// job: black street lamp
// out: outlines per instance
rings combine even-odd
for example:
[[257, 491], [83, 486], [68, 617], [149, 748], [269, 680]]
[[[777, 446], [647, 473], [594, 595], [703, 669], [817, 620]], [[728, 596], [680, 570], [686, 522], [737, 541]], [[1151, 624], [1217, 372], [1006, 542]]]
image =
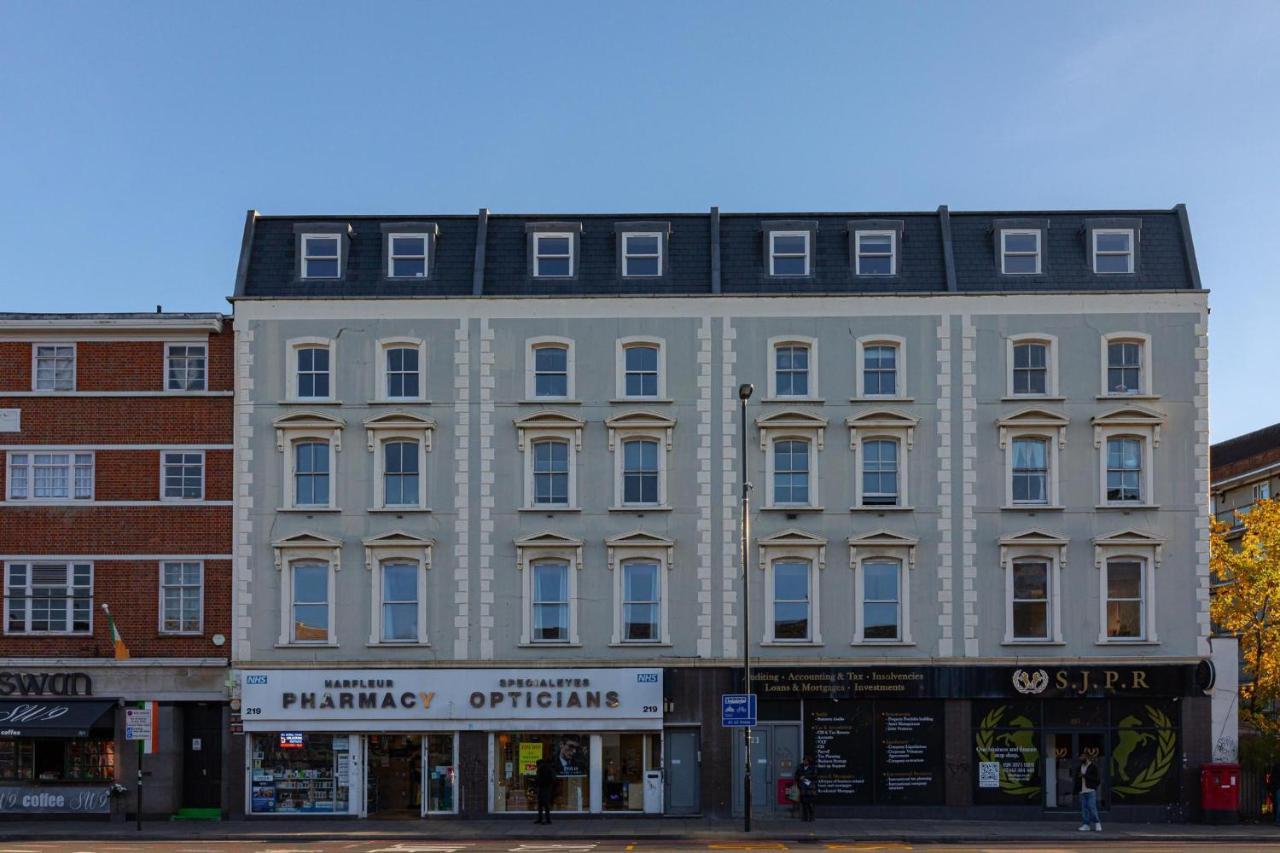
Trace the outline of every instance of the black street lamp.
[[[749, 654], [750, 646], [749, 588], [750, 584], [749, 559], [750, 526], [749, 515], [749, 494], [752, 487], [747, 478], [748, 471], [747, 458], [747, 404], [754, 391], [753, 384], [744, 383], [739, 386], [741, 439], [741, 461], [740, 465], [742, 480], [740, 530], [741, 561], [743, 570], [743, 620], [743, 664], [744, 688], [750, 708], [752, 692]], [[748, 725], [744, 730], [744, 831], [749, 833], [751, 829], [752, 792], [751, 787], [752, 765], [752, 728]]]

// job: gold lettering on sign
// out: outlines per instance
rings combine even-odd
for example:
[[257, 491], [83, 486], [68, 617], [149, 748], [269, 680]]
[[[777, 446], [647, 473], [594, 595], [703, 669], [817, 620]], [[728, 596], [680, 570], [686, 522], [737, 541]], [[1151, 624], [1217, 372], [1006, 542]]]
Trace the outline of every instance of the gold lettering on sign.
[[1132, 674], [1132, 686], [1135, 690], [1139, 687], [1149, 689], [1146, 679], [1146, 675], [1145, 671], [1135, 670]]
[[1105, 679], [1104, 688], [1109, 690], [1113, 688], [1116, 683], [1119, 679], [1119, 672], [1108, 670], [1104, 672]]
[[1067, 688], [1068, 684], [1068, 676], [1066, 670], [1059, 670], [1056, 674], [1055, 683], [1057, 688], [1061, 690]]

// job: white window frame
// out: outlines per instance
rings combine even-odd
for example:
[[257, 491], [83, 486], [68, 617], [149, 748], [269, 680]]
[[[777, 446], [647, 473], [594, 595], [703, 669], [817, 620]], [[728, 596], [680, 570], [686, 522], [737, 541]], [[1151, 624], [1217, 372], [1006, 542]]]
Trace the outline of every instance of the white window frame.
[[[606, 426], [608, 430], [608, 447], [614, 458], [614, 493], [612, 510], [626, 511], [641, 510], [663, 510], [670, 509], [668, 494], [668, 470], [675, 420], [654, 412], [637, 411], [619, 414], [606, 419]], [[655, 504], [625, 502], [625, 443], [637, 439], [650, 440], [658, 444], [658, 499]]]
[[[770, 277], [791, 278], [805, 277], [812, 274], [812, 233], [807, 230], [775, 230], [768, 233], [769, 260], [769, 273]], [[781, 257], [790, 258], [799, 257], [793, 253], [780, 253], [776, 251], [775, 245], [778, 237], [803, 237], [805, 249], [803, 256], [804, 262], [804, 273], [776, 273], [776, 259]]]
[[[906, 371], [906, 338], [894, 335], [874, 335], [860, 337], [856, 340], [855, 355], [855, 366], [856, 400], [909, 400], [905, 387]], [[896, 350], [895, 361], [895, 393], [891, 395], [873, 394], [866, 393], [865, 372], [866, 349], [875, 347], [891, 347]]]
[[[671, 646], [670, 623], [669, 574], [674, 566], [674, 541], [657, 535], [639, 531], [606, 539], [608, 566], [613, 576], [613, 587], [614, 613], [611, 646], [626, 647]], [[624, 599], [624, 565], [632, 561], [657, 563], [659, 578], [659, 639], [650, 641], [626, 640], [623, 635], [625, 626]]]
[[[205, 500], [207, 483], [207, 454], [201, 450], [176, 449], [159, 451], [160, 467], [159, 497], [162, 502], [187, 503]], [[198, 456], [200, 469], [200, 494], [197, 498], [171, 497], [166, 495], [167, 468], [169, 464], [168, 457], [172, 454], [187, 456]], [[185, 462], [177, 464], [185, 466]]]
[[[637, 401], [662, 402], [667, 400], [666, 339], [647, 336], [629, 336], [617, 339], [615, 362], [615, 398], [620, 401]], [[627, 394], [626, 379], [628, 372], [626, 366], [627, 351], [634, 347], [648, 347], [657, 349], [657, 392], [655, 396], [636, 396]]]
[[[280, 581], [279, 585], [280, 621], [277, 647], [318, 647], [335, 648], [339, 646], [336, 617], [336, 573], [341, 570], [342, 541], [319, 534], [304, 532], [273, 542], [274, 560]], [[295, 563], [319, 563], [327, 566], [328, 638], [324, 641], [298, 641], [294, 639], [292, 614], [294, 601], [293, 568]]]
[[[659, 278], [665, 273], [664, 241], [665, 235], [660, 232], [644, 231], [622, 232], [622, 277], [641, 278]], [[656, 274], [646, 274], [632, 273], [629, 268], [629, 262], [632, 257], [641, 258], [657, 258], [658, 270]], [[629, 240], [633, 237], [651, 237], [657, 240], [657, 253], [633, 253], [629, 251]]]
[[[519, 448], [524, 458], [524, 499], [522, 510], [551, 512], [579, 511], [577, 484], [578, 474], [578, 456], [581, 451], [582, 433], [585, 423], [582, 419], [560, 412], [547, 411], [535, 413], [515, 420]], [[554, 438], [568, 443], [568, 504], [536, 504], [534, 498], [534, 442]]]
[[[430, 258], [432, 235], [419, 232], [388, 232], [386, 236], [387, 278], [402, 280], [425, 280], [430, 278]], [[423, 239], [423, 255], [400, 255], [394, 254], [395, 238]], [[422, 275], [405, 276], [395, 274], [394, 267], [396, 259], [415, 260], [422, 258], [424, 270]]]
[[[1000, 244], [1001, 275], [1042, 275], [1043, 259], [1043, 234], [1040, 229], [1032, 228], [1008, 228], [1000, 230], [999, 236]], [[1008, 271], [1006, 261], [1009, 256], [1035, 256], [1035, 268], [1033, 272], [1025, 273]], [[1012, 251], [1007, 250], [1007, 237], [1012, 236], [1027, 236], [1028, 234], [1035, 237], [1036, 247], [1034, 252]]]
[[[1098, 508], [1154, 508], [1156, 504], [1154, 498], [1156, 455], [1160, 442], [1164, 416], [1157, 412], [1137, 406], [1128, 406], [1096, 416], [1091, 419], [1094, 427], [1094, 445], [1097, 450], [1098, 480]], [[1142, 441], [1143, 470], [1141, 480], [1142, 500], [1137, 502], [1112, 502], [1107, 499], [1107, 448], [1108, 438], [1135, 437]]]
[[[1029, 530], [1000, 538], [1000, 564], [1004, 574], [1005, 625], [1003, 645], [1060, 645], [1064, 643], [1062, 608], [1061, 576], [1067, 565], [1068, 539], [1040, 530]], [[1044, 560], [1048, 565], [1048, 585], [1049, 599], [1047, 603], [1048, 637], [1044, 639], [1030, 638], [1017, 638], [1014, 634], [1014, 563]]]
[[[277, 450], [283, 454], [282, 510], [314, 512], [338, 510], [337, 495], [338, 478], [337, 455], [341, 450], [341, 433], [346, 423], [340, 419], [313, 412], [301, 412], [278, 417], [273, 423], [276, 433]], [[295, 443], [305, 440], [323, 441], [329, 444], [329, 501], [327, 505], [315, 505], [297, 506], [295, 493]]]
[[[404, 413], [398, 413], [369, 418], [364, 421], [368, 450], [373, 454], [374, 490], [370, 506], [372, 511], [387, 511], [391, 512], [424, 511], [429, 509], [427, 483], [428, 476], [427, 465], [428, 454], [432, 448], [432, 437], [436, 424], [434, 420]], [[413, 442], [418, 446], [418, 500], [412, 504], [386, 504], [385, 444], [389, 442]]]
[[[63, 636], [93, 637], [94, 632], [94, 601], [96, 586], [96, 570], [93, 562], [84, 560], [22, 560], [6, 561], [4, 565], [4, 616], [3, 634], [16, 637]], [[26, 591], [30, 591], [34, 577], [34, 568], [37, 564], [50, 565], [62, 565], [66, 574], [68, 589], [74, 589], [70, 581], [74, 578], [74, 566], [87, 566], [89, 570], [89, 626], [86, 632], [70, 630], [75, 622], [69, 605], [67, 610], [69, 631], [10, 631], [11, 609], [14, 599], [8, 594], [9, 586], [9, 576], [12, 566], [25, 566], [27, 574]], [[24, 625], [31, 625], [31, 611], [28, 606], [25, 611]]]
[[[202, 636], [204, 632], [205, 588], [206, 572], [205, 563], [200, 560], [180, 559], [161, 561], [158, 565], [158, 589], [159, 593], [158, 610], [158, 633], [168, 636]], [[169, 587], [164, 578], [167, 566], [192, 564], [198, 566], [199, 574], [198, 594], [199, 598], [199, 616], [198, 627], [193, 630], [169, 630], [164, 627], [167, 613], [165, 592]], [[177, 584], [177, 588], [184, 589], [192, 588], [186, 584]], [[181, 613], [178, 620], [181, 621]]]
[[[1156, 574], [1161, 565], [1165, 540], [1138, 530], [1128, 529], [1094, 539], [1094, 553], [1095, 567], [1098, 571], [1099, 628], [1098, 645], [1153, 645], [1159, 643], [1157, 628]], [[1108, 598], [1107, 591], [1109, 563], [1113, 561], [1137, 561], [1142, 565], [1143, 617], [1143, 636], [1139, 638], [1112, 638], [1108, 636], [1107, 609]]]
[[[569, 279], [575, 276], [577, 269], [576, 261], [577, 235], [569, 231], [548, 231], [533, 233], [533, 278]], [[541, 262], [544, 257], [558, 260], [566, 256], [558, 254], [544, 254], [541, 250], [541, 241], [547, 238], [563, 238], [568, 240], [568, 249], [569, 273], [560, 275], [547, 274], [541, 273]]]
[[[31, 387], [33, 391], [49, 394], [61, 394], [73, 392], [78, 389], [78, 348], [75, 341], [67, 341], [44, 340], [31, 343]], [[39, 388], [39, 349], [50, 347], [71, 347], [72, 369], [71, 388]]]
[[[1099, 275], [1118, 275], [1131, 274], [1135, 272], [1136, 237], [1135, 230], [1131, 228], [1096, 228], [1091, 231], [1090, 247], [1091, 253], [1091, 267], [1094, 274]], [[1129, 252], [1102, 251], [1098, 250], [1098, 236], [1103, 235], [1118, 235], [1121, 234], [1126, 235], [1129, 239]], [[1122, 272], [1102, 271], [1098, 269], [1097, 260], [1100, 255], [1118, 257], [1123, 256], [1127, 258], [1127, 269]]]
[[[545, 648], [573, 648], [581, 645], [578, 630], [578, 607], [579, 595], [578, 575], [582, 568], [582, 541], [555, 533], [546, 532], [516, 539], [517, 569], [522, 573], [522, 628], [520, 645], [524, 647]], [[532, 641], [533, 578], [533, 563], [551, 560], [565, 562], [568, 567], [569, 641]]]
[[[422, 339], [408, 337], [380, 339], [377, 343], [377, 352], [375, 386], [375, 402], [427, 402], [426, 383], [426, 346]], [[389, 392], [389, 352], [393, 349], [405, 349], [416, 350], [418, 354], [418, 394], [410, 396], [392, 396]]]
[[[821, 510], [820, 491], [820, 454], [823, 449], [827, 419], [810, 413], [798, 411], [784, 411], [757, 418], [756, 423], [760, 436], [760, 448], [765, 458], [766, 494], [763, 509], [770, 510], [790, 511]], [[809, 501], [804, 504], [778, 503], [774, 498], [775, 442], [780, 440], [800, 440], [810, 442]]]
[[[1069, 420], [1066, 416], [1045, 409], [1027, 408], [998, 419], [999, 446], [1004, 452], [1004, 509], [1035, 511], [1061, 509], [1060, 490], [1061, 473], [1060, 462], [1060, 450], [1065, 450]], [[1046, 503], [1016, 503], [1013, 498], [1013, 485], [1014, 441], [1020, 438], [1037, 438], [1047, 441]]]
[[[854, 609], [852, 645], [887, 646], [914, 646], [911, 630], [911, 589], [916, 559], [918, 539], [882, 529], [870, 533], [848, 539], [850, 567], [853, 573], [854, 591]], [[899, 637], [893, 640], [865, 638], [865, 584], [864, 563], [891, 560], [899, 563], [899, 612], [900, 624]]]
[[[789, 529], [757, 541], [760, 551], [758, 564], [764, 575], [765, 589], [763, 599], [765, 609], [763, 616], [764, 631], [761, 646], [822, 646], [821, 625], [821, 574], [825, 571], [827, 539], [795, 529]], [[775, 563], [795, 561], [808, 562], [810, 567], [808, 575], [810, 615], [809, 636], [806, 640], [776, 639], [775, 634], [774, 613]]]
[[[1006, 341], [1006, 399], [1040, 399], [1055, 398], [1059, 396], [1058, 373], [1058, 344], [1056, 336], [1038, 333], [1010, 335]], [[1044, 346], [1046, 351], [1046, 389], [1044, 394], [1026, 393], [1016, 393], [1014, 379], [1015, 351], [1016, 347], [1025, 344], [1039, 344]]]
[[[540, 336], [527, 339], [525, 349], [525, 399], [534, 402], [566, 402], [575, 400], [576, 391], [575, 374], [575, 348], [573, 339], [557, 336]], [[566, 349], [566, 396], [537, 396], [536, 391], [536, 350], [545, 347], [553, 347]]]
[[[69, 447], [53, 449], [11, 450], [5, 451], [6, 470], [5, 491], [5, 501], [17, 505], [81, 505], [96, 502], [96, 452], [80, 448]], [[39, 455], [65, 455], [68, 459], [66, 466], [68, 497], [42, 498], [35, 497], [35, 458]], [[86, 497], [75, 497], [75, 480], [76, 470], [79, 466], [76, 461], [77, 456], [89, 456], [90, 494]], [[25, 478], [27, 497], [14, 497], [14, 482], [15, 456], [27, 458]]]
[[[1124, 331], [1107, 333], [1101, 336], [1100, 398], [1123, 399], [1134, 399], [1155, 398], [1152, 367], [1151, 336], [1145, 333]], [[1118, 392], [1111, 390], [1108, 382], [1109, 346], [1114, 343], [1133, 343], [1139, 345], [1139, 389], [1135, 392]]]
[[[883, 278], [897, 275], [897, 265], [898, 247], [897, 232], [893, 230], [874, 229], [872, 230], [859, 230], [855, 232], [855, 274], [858, 276]], [[863, 273], [862, 268], [862, 259], [864, 255], [862, 245], [864, 237], [888, 237], [890, 241], [890, 250], [888, 256], [890, 260], [890, 271], [886, 273]], [[884, 253], [878, 252], [867, 252], [867, 257], [885, 257]]]
[[[364, 539], [365, 567], [370, 576], [371, 590], [371, 606], [369, 646], [413, 647], [429, 647], [427, 596], [429, 572], [431, 568], [434, 540], [422, 538], [407, 532], [397, 530], [382, 535]], [[388, 563], [410, 564], [417, 567], [417, 637], [412, 640], [383, 640], [383, 566]]]
[[[163, 363], [162, 389], [167, 393], [178, 394], [204, 392], [209, 391], [209, 371], [210, 361], [208, 344], [207, 340], [192, 340], [188, 341], [178, 340], [166, 342]], [[204, 366], [203, 381], [201, 387], [193, 389], [181, 388], [174, 388], [170, 386], [170, 360], [174, 357], [172, 351], [174, 347], [198, 347], [204, 350]]]
[[[300, 273], [303, 280], [341, 280], [342, 274], [343, 234], [334, 233], [305, 233], [301, 235], [300, 250], [301, 254]], [[317, 260], [334, 260], [337, 270], [335, 274], [331, 276], [311, 275], [309, 270], [310, 262], [313, 257]], [[336, 252], [335, 256], [323, 255], [312, 255], [309, 251], [309, 244], [311, 240], [334, 240], [336, 247]]]
[[1263, 500], [1268, 500], [1271, 498], [1270, 481], [1266, 480], [1252, 485], [1252, 502], [1256, 503]]
[[[822, 402], [819, 390], [818, 355], [818, 340], [814, 337], [790, 335], [772, 337], [768, 340], [767, 359], [767, 401], [798, 402]], [[782, 395], [778, 394], [777, 373], [777, 350], [784, 347], [802, 347], [808, 349], [808, 393], [804, 395]]]
[[[314, 403], [332, 403], [337, 401], [336, 376], [337, 355], [335, 339], [320, 337], [302, 337], [288, 340], [286, 344], [286, 376], [287, 402]], [[299, 350], [308, 348], [327, 348], [329, 360], [328, 369], [328, 395], [323, 397], [299, 397], [299, 375], [298, 354]]]
[[[854, 504], [851, 510], [874, 512], [913, 511], [910, 498], [911, 460], [917, 419], [897, 410], [884, 409], [870, 411], [847, 418], [845, 423], [850, 432], [850, 449], [853, 453], [854, 489]], [[899, 499], [897, 505], [866, 504], [863, 492], [862, 464], [864, 456], [863, 442], [883, 439], [898, 441], [898, 477]]]

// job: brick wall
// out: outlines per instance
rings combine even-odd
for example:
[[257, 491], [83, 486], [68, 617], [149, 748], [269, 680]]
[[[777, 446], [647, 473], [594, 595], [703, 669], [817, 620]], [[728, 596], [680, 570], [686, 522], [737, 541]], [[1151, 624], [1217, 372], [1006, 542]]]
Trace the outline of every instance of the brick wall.
[[[229, 635], [230, 626], [230, 560], [204, 562], [204, 630], [201, 636], [162, 635], [159, 629], [160, 573], [159, 562], [98, 561], [94, 563], [93, 621], [91, 634], [70, 636], [28, 636], [6, 633], [0, 637], [0, 657], [113, 657], [113, 650], [107, 620], [101, 609], [103, 602], [108, 605], [132, 657], [226, 657], [227, 645], [215, 646], [210, 639], [215, 634]], [[5, 595], [0, 587], [0, 603]]]
[[104, 554], [230, 554], [232, 506], [123, 507], [97, 506], [47, 506], [43, 507], [6, 507], [0, 517], [0, 554]]
[[[94, 495], [95, 501], [154, 501], [160, 499], [160, 481], [163, 450], [94, 450], [95, 486]], [[233, 453], [229, 450], [205, 450], [205, 501], [226, 501], [232, 499]], [[0, 451], [0, 495], [7, 495], [8, 454], [14, 451]], [[0, 553], [4, 548], [5, 533], [0, 529]], [[157, 509], [162, 513], [169, 511], [167, 506]], [[69, 445], [67, 449], [74, 452], [76, 445]]]
[[[64, 341], [76, 343], [76, 391], [164, 391], [166, 341], [114, 341], [109, 339], [77, 340], [72, 332]], [[32, 364], [34, 343], [27, 341], [0, 342], [0, 391], [32, 391]], [[222, 332], [208, 335], [207, 385], [209, 391], [229, 391], [233, 389], [234, 359], [232, 325], [227, 321]], [[193, 340], [198, 336], [174, 336]]]

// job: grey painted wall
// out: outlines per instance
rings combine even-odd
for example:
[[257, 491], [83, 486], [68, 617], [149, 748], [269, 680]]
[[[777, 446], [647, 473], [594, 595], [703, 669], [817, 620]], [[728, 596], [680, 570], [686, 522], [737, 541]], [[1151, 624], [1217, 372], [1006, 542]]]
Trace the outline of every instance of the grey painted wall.
[[[244, 502], [238, 512], [235, 659], [285, 664], [315, 661], [410, 662], [711, 662], [740, 655], [736, 571], [736, 467], [736, 382], [755, 382], [751, 419], [789, 408], [816, 412], [829, 420], [818, 462], [822, 512], [759, 511], [752, 518], [757, 538], [794, 528], [828, 539], [820, 586], [822, 646], [759, 648], [764, 626], [764, 577], [752, 546], [752, 650], [765, 660], [873, 660], [945, 657], [1191, 657], [1206, 652], [1207, 539], [1200, 516], [1208, 483], [1203, 292], [1149, 295], [914, 297], [877, 299], [692, 299], [239, 301], [238, 481]], [[1166, 416], [1154, 457], [1155, 510], [1098, 509], [1098, 457], [1090, 418], [1121, 405], [1100, 397], [1100, 335], [1118, 330], [1151, 335], [1156, 399], [1136, 401]], [[1063, 646], [1002, 646], [1005, 616], [999, 537], [1034, 528], [1070, 538], [1062, 581]], [[360, 540], [390, 530], [406, 531], [436, 540], [428, 582], [428, 647], [368, 646], [372, 586]], [[337, 592], [339, 648], [277, 647], [281, 587], [270, 542], [307, 530], [344, 542]], [[1155, 587], [1159, 645], [1098, 645], [1099, 580], [1092, 539], [1124, 529], [1139, 529], [1165, 540]], [[854, 583], [845, 538], [882, 529], [920, 540], [909, 574], [913, 646], [852, 647]], [[579, 648], [519, 648], [523, 599], [514, 540], [546, 530], [584, 540], [583, 567], [578, 575]], [[637, 529], [675, 540], [669, 591], [671, 647], [612, 648], [613, 586], [604, 540]], [[1034, 512], [1004, 510], [1005, 459], [995, 421], [1031, 404], [1070, 418], [1060, 459], [1062, 510]], [[437, 421], [427, 464], [429, 513], [371, 514], [373, 454], [366, 448], [363, 419], [390, 411], [408, 411]], [[337, 472], [338, 513], [281, 513], [283, 461], [274, 441], [273, 418], [303, 409], [345, 419]], [[611, 511], [614, 467], [603, 420], [633, 408], [657, 411], [676, 420], [668, 471], [670, 512]], [[855, 469], [845, 417], [886, 407], [917, 418], [909, 464], [911, 512], [853, 512]], [[513, 420], [545, 407], [586, 420], [578, 462], [579, 512], [521, 512], [524, 464]], [[401, 335], [427, 341], [427, 404], [373, 405], [376, 340]], [[1060, 401], [1005, 401], [1007, 336], [1031, 332], [1056, 335]], [[820, 404], [764, 402], [769, 340], [782, 334], [817, 338]], [[285, 404], [285, 342], [306, 335], [337, 339], [336, 405]], [[525, 341], [544, 334], [572, 338], [575, 346], [577, 405], [525, 404]], [[653, 335], [666, 340], [667, 403], [615, 403], [615, 341], [628, 335]], [[906, 339], [906, 401], [855, 402], [855, 340], [876, 333]], [[755, 425], [750, 426], [748, 449], [757, 510], [764, 499], [764, 462]]]

